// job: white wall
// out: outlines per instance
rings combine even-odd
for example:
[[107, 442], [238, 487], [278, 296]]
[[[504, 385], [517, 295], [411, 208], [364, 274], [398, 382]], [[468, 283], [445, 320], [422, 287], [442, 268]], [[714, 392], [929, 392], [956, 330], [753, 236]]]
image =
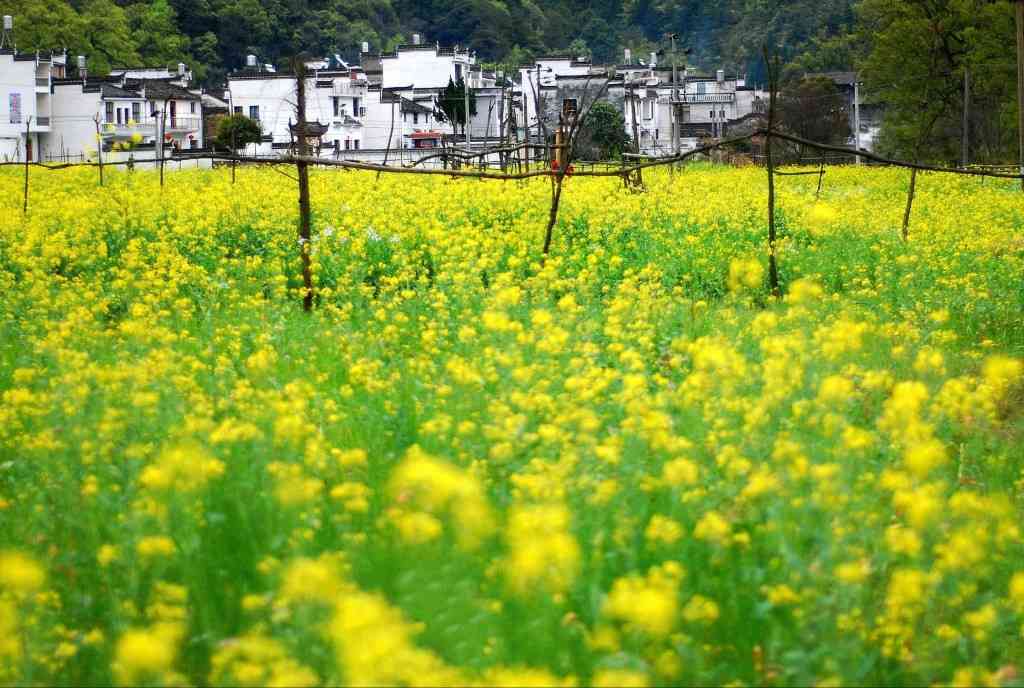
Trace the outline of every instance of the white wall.
[[[258, 106], [260, 123], [265, 135], [271, 135], [274, 142], [285, 143], [291, 141], [289, 123], [297, 120], [293, 103], [295, 98], [296, 82], [294, 78], [268, 75], [263, 78], [229, 78], [232, 112], [239, 106], [242, 114], [249, 116], [251, 106]], [[358, 118], [365, 124], [370, 118], [371, 98], [367, 97], [365, 88], [349, 86], [350, 78], [337, 76], [334, 81], [338, 88], [317, 88], [313, 76], [308, 80], [306, 91], [306, 113], [309, 120], [329, 124], [330, 128], [323, 138], [325, 148], [336, 140], [340, 141], [343, 150], [345, 140], [359, 141], [362, 149], [366, 126], [346, 125], [344, 116], [334, 117], [332, 97], [338, 97], [349, 115], [354, 117], [359, 113], [353, 113], [354, 99], [359, 98], [360, 107], [367, 107], [367, 118]]]
[[390, 148], [397, 149], [403, 146], [403, 136], [407, 131], [400, 107], [400, 103], [381, 102], [382, 90], [368, 92], [365, 105], [367, 112], [362, 133], [362, 149], [385, 149], [389, 147], [388, 136], [391, 131], [392, 110], [394, 113], [394, 129], [391, 138]]
[[[25, 136], [27, 117], [37, 117], [35, 86], [36, 64], [34, 60], [14, 60], [14, 56], [9, 54], [0, 54], [0, 156], [5, 156], [9, 159], [21, 159], [25, 152]], [[11, 94], [20, 94], [21, 112], [19, 123], [11, 123], [11, 114], [10, 110]], [[38, 142], [33, 139], [33, 154], [38, 160]]]
[[62, 142], [66, 153], [77, 156], [97, 149], [96, 134], [93, 118], [98, 114], [102, 123], [104, 114], [99, 91], [84, 93], [80, 83], [59, 84], [53, 86], [51, 129], [46, 141], [47, 154], [54, 157], [60, 154]]
[[414, 48], [399, 48], [396, 56], [382, 56], [381, 60], [383, 72], [383, 86], [387, 88], [405, 86], [414, 86], [418, 88], [445, 88], [450, 80], [456, 80], [456, 72], [455, 65], [459, 63], [464, 79], [469, 71], [469, 65], [475, 62], [466, 52], [439, 55], [435, 46]]

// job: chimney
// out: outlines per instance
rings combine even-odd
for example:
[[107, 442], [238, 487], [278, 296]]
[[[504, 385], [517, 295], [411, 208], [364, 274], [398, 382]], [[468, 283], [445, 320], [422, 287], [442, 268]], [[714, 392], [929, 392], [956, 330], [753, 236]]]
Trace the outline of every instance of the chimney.
[[369, 53], [369, 43], [365, 41], [361, 43], [361, 51], [364, 55]]
[[414, 33], [412, 37], [413, 43], [413, 45], [417, 46], [421, 45], [421, 35], [418, 33]]
[[631, 50], [627, 47], [624, 51], [624, 64], [628, 65], [632, 63], [632, 57]]
[[178, 71], [178, 76], [181, 77], [185, 77], [186, 75], [186, 65], [183, 63], [178, 63], [177, 67]]
[[719, 84], [723, 83], [725, 79], [725, 74], [724, 70], [720, 69], [716, 71], [716, 79]]
[[254, 54], [250, 54], [246, 56], [246, 67], [255, 70], [257, 67], [257, 58]]
[[657, 53], [655, 52], [651, 52], [650, 55], [650, 63], [649, 63], [652, 69], [656, 67], [657, 65]]
[[0, 49], [13, 49], [15, 48], [12, 35], [13, 27], [13, 17], [10, 15], [3, 15], [3, 26], [2, 33], [0, 33]]
[[77, 66], [80, 78], [81, 77], [84, 81], [87, 77], [87, 64], [86, 57], [80, 54], [77, 58]]

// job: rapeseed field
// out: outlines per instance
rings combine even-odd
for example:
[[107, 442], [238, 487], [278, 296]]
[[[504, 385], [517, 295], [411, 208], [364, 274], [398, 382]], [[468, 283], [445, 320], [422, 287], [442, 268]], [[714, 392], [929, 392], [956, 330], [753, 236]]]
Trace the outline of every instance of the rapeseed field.
[[272, 169], [194, 171], [167, 175], [107, 171], [103, 189], [94, 170], [32, 171], [29, 213], [23, 217], [21, 171], [0, 173], [0, 685], [773, 685], [1019, 685], [1024, 637], [1024, 197], [1013, 183], [921, 174], [908, 242], [899, 237], [909, 173], [888, 169], [830, 168], [819, 200], [814, 176], [779, 179], [780, 300], [768, 295], [764, 170], [698, 167], [646, 172], [647, 193], [629, 193], [617, 179], [569, 178], [551, 256], [541, 261], [549, 182], [497, 182], [336, 171], [312, 172], [316, 310], [302, 313], [295, 183]]

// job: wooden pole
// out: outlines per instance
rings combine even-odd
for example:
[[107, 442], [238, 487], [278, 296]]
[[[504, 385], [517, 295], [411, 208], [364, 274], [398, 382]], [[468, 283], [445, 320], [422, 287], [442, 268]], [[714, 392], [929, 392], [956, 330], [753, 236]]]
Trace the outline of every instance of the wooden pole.
[[970, 95], [970, 75], [969, 68], [965, 66], [963, 80], [964, 91], [963, 98], [962, 135], [961, 166], [965, 168], [969, 165], [969, 117]]
[[[395, 117], [395, 103], [391, 102], [391, 120], [389, 134], [383, 162], [383, 166], [387, 166], [388, 162], [394, 129]], [[377, 175], [377, 179], [379, 182], [381, 171], [378, 171]]]
[[767, 48], [764, 48], [764, 55], [768, 72], [770, 88], [770, 94], [768, 120], [768, 130], [766, 134], [766, 160], [768, 171], [768, 225], [769, 261], [769, 284], [772, 294], [776, 298], [780, 296], [776, 255], [775, 195], [773, 145], [773, 140], [776, 112], [777, 84], [777, 76], [775, 68], [770, 60]]
[[[1018, 120], [1019, 154], [1019, 173], [1024, 176], [1024, 0], [1017, 0], [1016, 7], [1017, 58]], [[1024, 179], [1021, 180], [1022, 191], [1024, 191]]]
[[296, 162], [299, 192], [299, 231], [301, 254], [303, 286], [304, 290], [303, 305], [304, 311], [311, 312], [313, 303], [313, 290], [310, 251], [311, 231], [311, 214], [308, 169], [308, 163], [301, 159], [309, 155], [306, 113], [306, 69], [304, 60], [297, 56], [293, 61], [297, 84], [296, 92], [297, 96], [298, 144], [297, 150], [300, 160]]
[[[630, 98], [632, 122], [632, 130], [634, 142], [634, 153], [640, 155], [640, 143], [639, 132], [636, 109], [636, 91], [635, 84], [631, 84], [630, 93]], [[639, 188], [643, 186], [643, 180], [642, 171], [637, 170], [634, 180], [634, 185]]]
[[30, 146], [30, 127], [33, 116], [28, 116], [26, 120], [26, 139], [25, 148], [24, 187], [23, 214], [27, 214], [29, 195], [29, 161], [31, 147]]
[[162, 190], [164, 184], [164, 160], [165, 158], [163, 144], [166, 136], [165, 132], [166, 128], [166, 112], [168, 107], [169, 99], [165, 99], [161, 113], [161, 121], [160, 134], [161, 140], [159, 165], [160, 175], [160, 185]]
[[100, 186], [104, 187], [103, 161], [102, 156], [102, 141], [99, 122], [99, 115], [98, 113], [94, 116], [94, 120], [96, 131], [97, 147], [98, 165]]

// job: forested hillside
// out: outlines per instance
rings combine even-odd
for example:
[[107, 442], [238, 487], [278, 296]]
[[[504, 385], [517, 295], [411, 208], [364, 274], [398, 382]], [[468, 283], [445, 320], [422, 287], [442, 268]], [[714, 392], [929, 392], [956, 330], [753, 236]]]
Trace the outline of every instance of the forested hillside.
[[0, 0], [2, 12], [16, 15], [16, 39], [22, 49], [67, 47], [74, 54], [88, 54], [93, 69], [101, 71], [118, 64], [189, 62], [203, 79], [212, 80], [243, 63], [245, 54], [253, 52], [269, 63], [303, 49], [319, 54], [337, 53], [355, 60], [360, 43], [367, 40], [374, 51], [386, 50], [420, 32], [429, 41], [470, 46], [486, 61], [519, 61], [541, 52], [570, 49], [589, 52], [596, 61], [615, 61], [627, 46], [638, 56], [660, 48], [667, 32], [679, 33], [681, 45], [692, 49], [691, 62], [742, 70], [752, 69], [765, 39], [784, 48], [786, 58], [794, 56], [808, 45], [849, 29], [852, 19], [851, 0], [799, 0], [788, 2], [741, 0], [675, 2], [667, 0], [11, 0]]
[[189, 63], [201, 83], [217, 84], [251, 52], [274, 64], [303, 50], [320, 55], [336, 54], [355, 62], [361, 42], [368, 42], [373, 52], [390, 50], [419, 32], [429, 42], [469, 45], [485, 63], [521, 64], [539, 53], [558, 51], [590, 54], [596, 62], [619, 61], [627, 46], [638, 59], [666, 47], [666, 33], [679, 34], [679, 46], [690, 51], [685, 60], [697, 68], [745, 72], [753, 83], [765, 83], [761, 50], [766, 45], [783, 58], [788, 83], [809, 72], [857, 69], [863, 81], [862, 95], [867, 101], [885, 102], [887, 113], [879, 146], [886, 152], [948, 160], [956, 159], [963, 143], [963, 75], [970, 73], [969, 137], [973, 161], [1011, 160], [1015, 149], [1015, 61], [1012, 1], [997, 0], [583, 0], [0, 0], [0, 12], [15, 15], [15, 38], [21, 50], [67, 47], [72, 55], [87, 54], [93, 74], [117, 65]]

